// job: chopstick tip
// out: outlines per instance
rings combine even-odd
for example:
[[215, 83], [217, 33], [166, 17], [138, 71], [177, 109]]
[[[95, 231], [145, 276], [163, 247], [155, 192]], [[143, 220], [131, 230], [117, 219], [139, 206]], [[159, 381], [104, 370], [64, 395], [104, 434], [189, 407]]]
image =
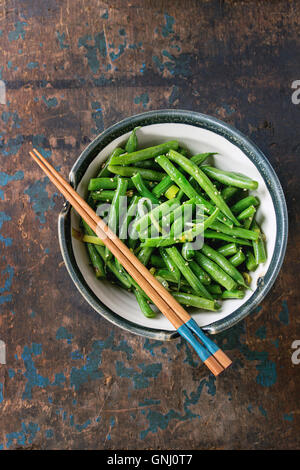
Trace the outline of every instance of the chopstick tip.
[[204, 361], [204, 363], [210, 370], [215, 376], [218, 376], [224, 369], [220, 363], [212, 356], [209, 357], [209, 358]]

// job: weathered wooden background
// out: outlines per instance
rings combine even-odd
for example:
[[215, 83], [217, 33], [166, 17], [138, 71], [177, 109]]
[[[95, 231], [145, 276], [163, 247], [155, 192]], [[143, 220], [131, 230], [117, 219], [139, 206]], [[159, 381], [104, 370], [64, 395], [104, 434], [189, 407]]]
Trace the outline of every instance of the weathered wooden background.
[[[299, 204], [300, 163], [300, 106], [292, 103], [292, 81], [300, 80], [299, 53], [300, 1], [275, 1], [119, 0], [108, 2], [97, 0], [0, 0], [0, 37], [1, 51], [0, 78], [6, 85], [6, 104], [0, 104], [0, 273], [0, 339], [6, 343], [7, 363], [0, 366], [0, 449], [71, 449], [179, 449], [184, 448], [267, 449], [299, 447], [299, 366], [291, 364], [292, 342], [299, 338], [299, 261], [300, 239]], [[248, 319], [220, 337], [219, 341], [234, 360], [234, 367], [216, 380], [198, 362], [192, 350], [181, 339], [169, 344], [152, 341], [124, 332], [105, 321], [86, 304], [70, 280], [60, 254], [56, 225], [62, 199], [27, 154], [33, 143], [66, 175], [81, 151], [99, 132], [123, 118], [148, 109], [177, 108], [196, 110], [215, 116], [235, 126], [251, 138], [267, 155], [281, 180], [287, 199], [290, 221], [289, 245], [283, 269], [271, 293]]]

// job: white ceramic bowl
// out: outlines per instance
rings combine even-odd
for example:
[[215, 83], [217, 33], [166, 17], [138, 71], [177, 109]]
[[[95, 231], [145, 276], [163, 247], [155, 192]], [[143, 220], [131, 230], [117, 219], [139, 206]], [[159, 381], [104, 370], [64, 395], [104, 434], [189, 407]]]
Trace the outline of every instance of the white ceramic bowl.
[[[139, 125], [143, 126], [138, 132], [139, 146], [145, 147], [176, 139], [193, 154], [204, 152], [218, 152], [209, 162], [221, 169], [241, 172], [259, 182], [259, 188], [250, 194], [257, 195], [261, 202], [257, 212], [257, 219], [266, 236], [268, 258], [266, 263], [259, 266], [252, 276], [251, 290], [247, 291], [244, 299], [233, 299], [220, 302], [222, 306], [218, 312], [210, 312], [195, 309], [191, 310], [192, 315], [199, 325], [213, 334], [228, 328], [247, 315], [264, 297], [276, 278], [284, 256], [287, 237], [287, 215], [284, 197], [279, 181], [267, 160], [257, 148], [236, 130], [213, 118], [192, 112], [167, 110], [147, 113], [129, 118], [104, 132], [91, 143], [79, 158], [72, 169], [70, 179], [81, 196], [86, 197], [89, 179], [96, 175], [99, 168], [117, 146], [123, 147], [132, 129]], [[97, 280], [90, 264], [84, 244], [71, 237], [71, 227], [79, 229], [79, 216], [67, 206], [61, 214], [59, 224], [59, 235], [63, 256], [67, 267], [76, 285], [90, 304], [100, 313], [116, 324], [133, 332], [150, 337], [169, 339], [174, 337], [174, 328], [166, 318], [160, 314], [154, 319], [145, 318], [141, 313], [134, 295], [106, 281]]]

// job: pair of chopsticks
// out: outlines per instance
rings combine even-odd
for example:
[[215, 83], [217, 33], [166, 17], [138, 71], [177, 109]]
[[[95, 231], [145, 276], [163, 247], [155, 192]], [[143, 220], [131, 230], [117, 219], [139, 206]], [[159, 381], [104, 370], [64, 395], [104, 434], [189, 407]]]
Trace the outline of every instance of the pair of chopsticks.
[[[79, 195], [71, 186], [35, 148], [29, 153], [49, 178], [52, 182], [89, 226], [104, 243], [107, 247], [158, 308], [168, 319], [176, 329], [180, 335], [186, 339], [193, 347], [202, 361], [210, 370], [215, 376], [219, 375], [223, 370], [230, 366], [231, 361], [225, 353], [209, 338], [205, 334], [188, 313], [157, 280], [129, 249], [104, 222]], [[195, 335], [201, 340], [202, 344], [196, 339]]]

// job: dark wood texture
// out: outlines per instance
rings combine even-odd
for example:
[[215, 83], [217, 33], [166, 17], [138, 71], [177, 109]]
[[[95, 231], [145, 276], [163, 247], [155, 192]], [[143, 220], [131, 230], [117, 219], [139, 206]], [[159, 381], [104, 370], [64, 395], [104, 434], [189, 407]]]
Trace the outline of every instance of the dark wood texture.
[[[0, 365], [0, 448], [69, 449], [193, 449], [275, 449], [299, 447], [299, 366], [291, 362], [293, 340], [299, 339], [299, 258], [300, 240], [299, 205], [300, 159], [299, 106], [292, 103], [292, 81], [300, 80], [299, 53], [300, 1], [189, 1], [159, 0], [103, 2], [99, 0], [0, 0], [0, 34], [1, 54], [0, 77], [6, 84], [6, 104], [0, 104], [0, 273], [0, 339], [6, 343], [7, 365]], [[83, 148], [101, 131], [121, 119], [136, 113], [156, 108], [183, 108], [210, 114], [232, 124], [250, 137], [266, 154], [281, 180], [287, 199], [290, 221], [289, 243], [285, 262], [274, 288], [262, 304], [243, 322], [217, 339], [234, 361], [233, 367], [217, 379], [210, 376], [187, 344], [179, 339], [170, 344], [152, 341], [124, 332], [105, 321], [86, 304], [70, 280], [60, 254], [56, 225], [62, 199], [27, 154], [33, 145], [45, 152], [65, 176]]]

